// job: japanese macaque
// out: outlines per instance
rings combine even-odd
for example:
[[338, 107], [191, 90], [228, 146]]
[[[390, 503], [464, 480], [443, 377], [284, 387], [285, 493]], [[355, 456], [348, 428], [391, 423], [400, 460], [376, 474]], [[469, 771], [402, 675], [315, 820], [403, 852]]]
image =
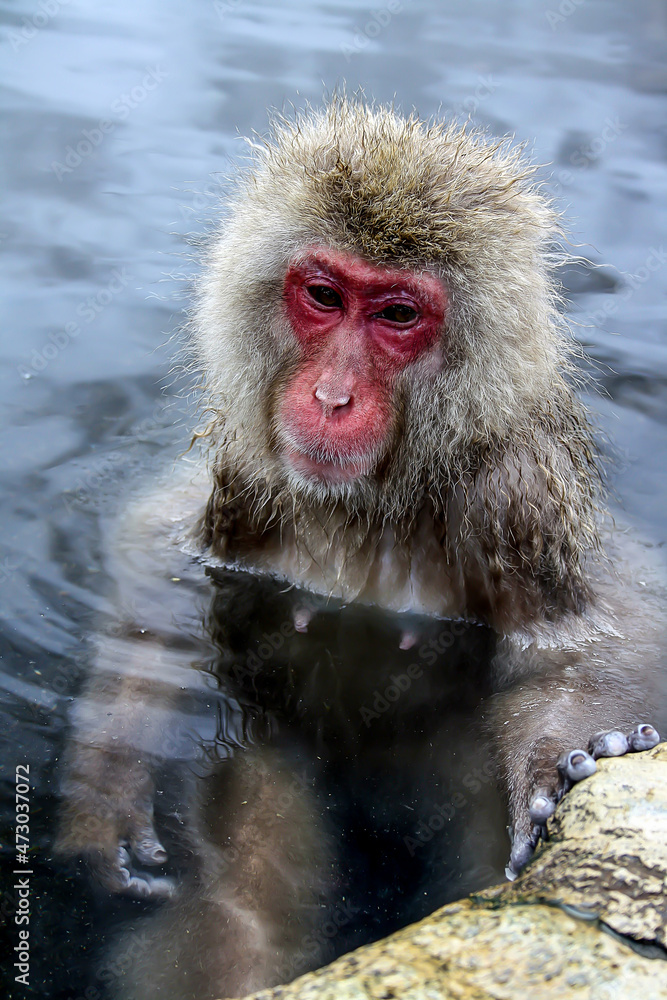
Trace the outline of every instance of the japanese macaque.
[[[290, 978], [355, 940], [341, 933], [328, 951], [316, 926], [343, 907], [342, 875], [335, 875], [336, 835], [322, 799], [373, 780], [381, 803], [427, 782], [420, 771], [428, 745], [431, 800], [443, 803], [457, 783], [443, 776], [453, 756], [449, 738], [466, 706], [473, 714], [465, 739], [492, 749], [509, 806], [511, 878], [527, 863], [562, 792], [595, 769], [594, 758], [655, 745], [664, 619], [660, 580], [649, 549], [603, 529], [604, 490], [599, 455], [586, 412], [574, 393], [575, 375], [552, 268], [559, 221], [516, 148], [458, 124], [433, 124], [341, 97], [322, 110], [276, 124], [236, 188], [223, 226], [210, 242], [191, 325], [192, 343], [203, 374], [208, 464], [183, 460], [181, 473], [129, 513], [112, 550], [111, 571], [118, 582], [119, 622], [99, 638], [98, 666], [75, 715], [59, 841], [60, 851], [86, 857], [105, 889], [168, 900], [149, 917], [117, 990], [122, 996], [198, 998], [235, 994]], [[366, 667], [352, 666], [355, 648], [364, 648]], [[172, 804], [153, 813], [158, 789]], [[379, 636], [363, 646], [364, 628]]]

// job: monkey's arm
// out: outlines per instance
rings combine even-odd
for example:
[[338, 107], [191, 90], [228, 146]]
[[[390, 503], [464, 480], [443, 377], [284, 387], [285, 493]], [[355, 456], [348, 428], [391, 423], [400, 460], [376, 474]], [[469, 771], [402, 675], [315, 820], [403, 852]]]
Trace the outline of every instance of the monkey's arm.
[[[489, 723], [497, 744], [509, 799], [513, 840], [511, 870], [518, 871], [530, 857], [540, 831], [564, 790], [595, 768], [588, 750], [599, 756], [624, 752], [624, 737], [639, 723], [654, 720], [665, 631], [663, 567], [657, 564], [654, 552], [618, 530], [603, 543], [598, 531], [597, 500], [585, 438], [562, 429], [557, 435], [536, 421], [531, 445], [509, 447], [494, 454], [460, 490], [458, 514], [452, 521], [459, 533], [459, 555], [465, 565], [468, 612], [491, 623], [502, 637], [495, 665], [498, 693], [489, 711]], [[630, 740], [637, 750], [658, 736], [644, 731]], [[605, 730], [622, 730], [622, 736], [608, 736], [589, 746], [592, 737]]]
[[568, 611], [550, 621], [532, 621], [533, 638], [525, 632], [504, 637], [495, 664], [500, 691], [490, 710], [491, 727], [497, 741], [509, 799], [512, 846], [508, 875], [514, 876], [529, 859], [559, 798], [575, 783], [595, 771], [594, 758], [645, 749], [658, 743], [658, 733], [648, 722], [663, 723], [654, 716], [660, 695], [660, 670], [664, 655], [665, 620], [663, 603], [655, 598], [662, 585], [654, 555], [628, 536], [589, 572], [590, 596], [582, 612]]
[[191, 667], [211, 655], [201, 630], [201, 594], [208, 591], [203, 572], [181, 548], [181, 525], [191, 524], [202, 500], [196, 486], [184, 481], [132, 506], [112, 533], [106, 565], [117, 590], [109, 620], [96, 636], [94, 661], [90, 679], [74, 707], [63, 785], [64, 798], [57, 847], [64, 854], [86, 857], [107, 889], [140, 895], [169, 893], [170, 882], [132, 872], [132, 857], [142, 864], [160, 865], [167, 856], [155, 832], [153, 820], [155, 773], [162, 762], [187, 754], [184, 722], [179, 723], [178, 705], [187, 690], [203, 686], [203, 675]]

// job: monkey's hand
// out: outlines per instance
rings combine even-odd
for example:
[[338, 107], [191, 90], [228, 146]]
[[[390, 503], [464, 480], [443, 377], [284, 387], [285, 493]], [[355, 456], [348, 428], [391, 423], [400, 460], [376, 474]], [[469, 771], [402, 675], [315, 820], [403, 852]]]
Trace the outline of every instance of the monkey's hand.
[[587, 750], [577, 749], [562, 752], [551, 768], [537, 768], [529, 789], [526, 807], [517, 809], [510, 832], [512, 843], [510, 859], [506, 869], [507, 879], [514, 880], [532, 856], [540, 838], [547, 838], [547, 821], [554, 812], [558, 803], [573, 785], [594, 773], [596, 769], [596, 759], [603, 757], [612, 757], [650, 749], [661, 740], [655, 728], [648, 724], [639, 724], [627, 735], [617, 729], [597, 733], [590, 739]]
[[175, 884], [168, 878], [135, 871], [132, 865], [133, 858], [142, 865], [161, 866], [167, 859], [167, 853], [158, 838], [154, 827], [153, 810], [154, 784], [151, 767], [128, 750], [112, 751], [104, 747], [79, 745], [73, 755], [63, 785], [64, 802], [55, 850], [62, 856], [85, 858], [96, 881], [108, 891], [140, 898], [162, 898], [172, 896]]

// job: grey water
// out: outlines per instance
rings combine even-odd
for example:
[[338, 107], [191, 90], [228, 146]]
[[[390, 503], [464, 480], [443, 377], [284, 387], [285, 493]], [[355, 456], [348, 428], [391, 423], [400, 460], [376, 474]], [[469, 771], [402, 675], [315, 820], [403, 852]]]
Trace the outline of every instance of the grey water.
[[[113, 993], [113, 976], [105, 976], [102, 942], [108, 929], [128, 919], [140, 926], [146, 907], [98, 896], [81, 870], [66, 869], [51, 852], [60, 760], [70, 705], [88, 668], [90, 624], [107, 608], [110, 587], [102, 568], [101, 540], [124, 495], [165, 467], [187, 445], [194, 408], [175, 360], [199, 238], [215, 220], [227, 178], [244, 154], [243, 136], [266, 131], [267, 109], [316, 104], [338, 84], [428, 115], [468, 117], [491, 132], [526, 142], [565, 219], [572, 253], [588, 261], [571, 263], [562, 273], [572, 329], [588, 355], [589, 400], [615, 449], [613, 487], [624, 514], [659, 548], [667, 541], [667, 197], [667, 6], [663, 0], [383, 0], [379, 3], [239, 0], [135, 1], [4, 0], [0, 5], [2, 114], [0, 241], [3, 320], [1, 328], [0, 740], [2, 745], [2, 855], [7, 876], [0, 899], [3, 955], [16, 947], [14, 805], [16, 765], [30, 764], [31, 986], [16, 983], [13, 959], [5, 958], [8, 995], [95, 1000]], [[505, 833], [498, 813], [476, 866], [423, 893], [425, 909], [501, 876]], [[385, 915], [368, 914], [369, 938], [390, 926]], [[395, 871], [383, 871], [388, 909], [396, 903], [390, 891]], [[475, 777], [458, 794], [472, 800]], [[481, 845], [484, 826], [476, 826], [471, 836]], [[454, 861], [462, 853], [455, 841], [448, 847]]]

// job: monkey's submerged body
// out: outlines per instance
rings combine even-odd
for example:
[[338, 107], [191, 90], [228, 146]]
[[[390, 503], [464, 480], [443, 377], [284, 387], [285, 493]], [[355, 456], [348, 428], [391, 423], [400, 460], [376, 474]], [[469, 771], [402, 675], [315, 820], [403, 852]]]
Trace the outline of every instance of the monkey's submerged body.
[[[212, 474], [187, 475], [136, 510], [132, 529], [115, 554], [121, 601], [133, 606], [121, 641], [100, 638], [99, 667], [82, 702], [72, 748], [60, 843], [64, 851], [88, 855], [107, 888], [148, 895], [171, 894], [171, 883], [135, 871], [135, 864], [163, 864], [166, 855], [153, 827], [152, 794], [181, 663], [164, 670], [178, 603], [185, 601], [187, 623], [197, 617], [178, 562], [187, 551], [215, 577], [219, 566], [245, 571], [219, 580], [208, 628], [228, 670], [242, 655], [243, 641], [229, 622], [243, 606], [247, 630], [272, 601], [248, 597], [247, 580], [271, 578], [296, 588], [282, 611], [281, 669], [270, 654], [263, 670], [244, 671], [239, 691], [252, 691], [255, 708], [279, 713], [287, 729], [340, 777], [340, 752], [348, 763], [361, 747], [382, 771], [400, 739], [408, 757], [428, 745], [432, 760], [448, 757], [446, 713], [456, 701], [449, 674], [474, 677], [479, 704], [471, 706], [494, 753], [509, 801], [513, 839], [510, 873], [520, 870], [563, 789], [595, 767], [586, 745], [595, 757], [653, 744], [658, 735], [645, 719], [662, 687], [664, 608], [647, 569], [648, 551], [625, 541], [606, 550], [601, 539], [602, 480], [593, 434], [571, 386], [573, 373], [550, 268], [557, 221], [516, 151], [457, 126], [430, 125], [342, 99], [321, 112], [277, 124], [230, 206], [227, 221], [210, 246], [192, 323], [193, 342], [203, 370]], [[285, 807], [274, 804], [289, 782], [285, 748], [269, 740], [265, 754], [247, 749], [224, 763], [193, 810], [194, 875], [156, 917], [176, 974], [159, 972], [152, 950], [137, 963], [134, 988], [143, 997], [216, 996], [276, 982], [306, 965], [303, 941], [323, 894], [331, 842], [318, 836], [309, 795], [288, 793]], [[299, 644], [321, 616], [350, 603], [397, 613], [396, 648], [418, 658], [389, 676], [409, 678], [394, 731], [387, 716], [369, 737], [363, 699], [376, 695], [383, 675], [346, 680], [342, 658]], [[473, 643], [428, 646], [433, 620], [465, 620]], [[124, 570], [138, 545], [151, 552], [142, 575]], [[337, 681], [322, 689], [326, 657], [338, 663]], [[216, 953], [203, 980], [201, 952]], [[228, 843], [243, 845], [221, 864]]]

